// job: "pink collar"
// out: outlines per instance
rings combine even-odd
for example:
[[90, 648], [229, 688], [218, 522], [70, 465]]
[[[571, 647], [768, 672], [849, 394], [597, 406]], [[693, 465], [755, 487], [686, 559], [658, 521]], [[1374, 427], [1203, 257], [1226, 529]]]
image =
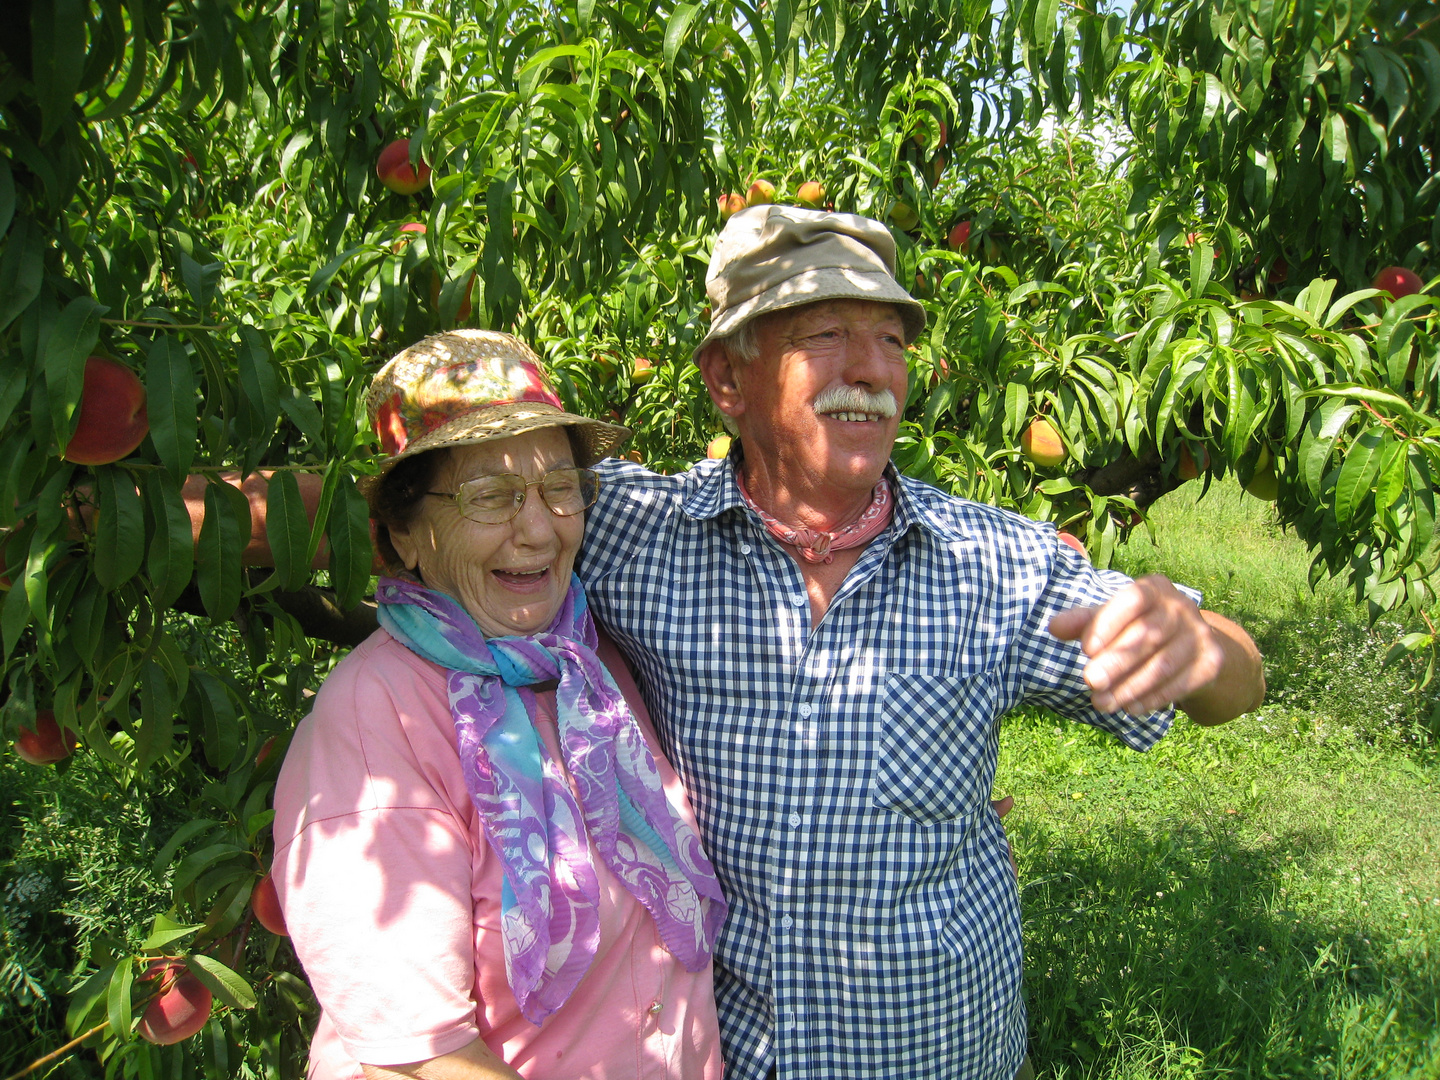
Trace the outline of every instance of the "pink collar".
[[747, 491], [741, 469], [735, 468], [735, 478], [740, 494], [748, 507], [758, 515], [769, 533], [782, 543], [797, 548], [805, 562], [831, 564], [834, 558], [833, 552], [862, 546], [881, 533], [889, 524], [893, 516], [893, 498], [890, 484], [884, 476], [875, 486], [871, 503], [851, 522], [833, 531], [814, 530], [801, 526], [786, 525], [767, 513], [756, 504]]

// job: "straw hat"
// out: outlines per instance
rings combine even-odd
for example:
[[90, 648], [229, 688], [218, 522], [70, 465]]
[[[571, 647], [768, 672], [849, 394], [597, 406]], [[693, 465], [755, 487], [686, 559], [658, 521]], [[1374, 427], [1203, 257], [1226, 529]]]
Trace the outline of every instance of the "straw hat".
[[533, 351], [510, 334], [463, 328], [425, 338], [396, 355], [375, 375], [366, 397], [366, 410], [386, 456], [381, 469], [387, 471], [401, 460], [432, 449], [481, 443], [551, 426], [573, 427], [583, 459], [576, 464], [585, 468], [610, 454], [630, 437], [630, 429], [567, 412]]

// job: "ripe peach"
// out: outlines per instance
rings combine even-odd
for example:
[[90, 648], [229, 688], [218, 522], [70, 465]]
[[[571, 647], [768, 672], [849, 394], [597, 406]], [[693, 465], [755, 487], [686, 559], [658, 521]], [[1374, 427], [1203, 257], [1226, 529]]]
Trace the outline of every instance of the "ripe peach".
[[631, 380], [633, 384], [640, 385], [650, 380], [655, 373], [655, 364], [646, 357], [637, 357], [633, 363], [631, 371]]
[[1196, 461], [1188, 445], [1182, 444], [1177, 467], [1177, 475], [1180, 480], [1187, 482], [1198, 478], [1201, 473], [1209, 468], [1209, 459], [1208, 450], [1202, 446], [1200, 461]]
[[825, 196], [825, 187], [818, 181], [810, 180], [801, 184], [797, 190], [796, 197], [801, 204], [812, 207], [818, 207], [823, 203]]
[[775, 192], [774, 185], [765, 179], [758, 179], [749, 186], [746, 199], [746, 205], [751, 206], [772, 203]]
[[717, 196], [717, 205], [722, 220], [727, 220], [736, 213], [746, 208], [747, 204], [745, 197], [735, 193], [730, 193]]
[[1058, 540], [1062, 543], [1070, 547], [1082, 556], [1088, 559], [1088, 551], [1083, 541], [1069, 532], [1061, 531], [1058, 534]]
[[284, 915], [272, 876], [267, 873], [253, 889], [250, 903], [256, 919], [265, 929], [278, 936], [288, 936]]
[[428, 232], [426, 225], [419, 222], [407, 222], [399, 227], [398, 232], [401, 234], [391, 246], [392, 252], [399, 254], [405, 249], [414, 235], [424, 235]]
[[953, 226], [948, 235], [948, 242], [950, 247], [968, 255], [970, 247], [970, 240], [972, 228], [971, 222], [964, 220]]
[[1062, 463], [1067, 457], [1067, 451], [1054, 426], [1045, 417], [1036, 417], [1021, 435], [1021, 450], [1023, 455], [1032, 462], [1043, 467], [1054, 467]]
[[384, 147], [377, 161], [376, 172], [381, 184], [396, 194], [414, 195], [427, 185], [431, 170], [423, 160], [412, 166], [409, 157], [409, 139], [397, 139]]
[[146, 1009], [138, 1026], [138, 1033], [148, 1041], [160, 1045], [169, 1045], [183, 1041], [198, 1033], [208, 1020], [213, 1002], [212, 994], [195, 976], [191, 975], [182, 960], [161, 960], [151, 964], [139, 981], [159, 981], [159, 992]]
[[932, 186], [938, 186], [948, 166], [948, 157], [943, 153], [938, 153], [932, 160], [929, 167], [929, 176]]
[[70, 756], [78, 744], [78, 738], [72, 730], [60, 728], [52, 710], [37, 710], [34, 729], [20, 727], [14, 746], [17, 755], [30, 764], [41, 765], [53, 764]]
[[721, 459], [727, 456], [732, 444], [732, 437], [727, 434], [721, 434], [712, 439], [707, 445], [706, 456], [711, 459]]
[[1397, 299], [1420, 292], [1424, 282], [1415, 272], [1407, 268], [1396, 266], [1390, 266], [1381, 270], [1373, 280], [1372, 287], [1389, 293], [1393, 299]]
[[64, 459], [77, 464], [93, 466], [114, 462], [133, 452], [144, 439], [149, 429], [144, 386], [134, 372], [120, 362], [108, 357], [92, 356], [86, 360], [83, 386], [79, 404], [77, 425], [63, 455]]

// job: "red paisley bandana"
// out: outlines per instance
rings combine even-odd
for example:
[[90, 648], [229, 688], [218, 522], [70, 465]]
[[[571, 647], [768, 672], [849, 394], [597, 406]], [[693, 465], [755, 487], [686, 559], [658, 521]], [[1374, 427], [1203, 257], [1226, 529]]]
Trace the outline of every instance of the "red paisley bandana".
[[756, 504], [747, 491], [741, 470], [737, 469], [735, 475], [738, 488], [747, 506], [758, 515], [769, 533], [782, 543], [797, 548], [805, 562], [831, 564], [834, 559], [833, 552], [862, 546], [881, 533], [889, 524], [893, 515], [893, 498], [889, 481], [883, 477], [874, 488], [872, 501], [855, 520], [833, 531], [814, 530], [804, 527], [786, 525], [767, 513]]

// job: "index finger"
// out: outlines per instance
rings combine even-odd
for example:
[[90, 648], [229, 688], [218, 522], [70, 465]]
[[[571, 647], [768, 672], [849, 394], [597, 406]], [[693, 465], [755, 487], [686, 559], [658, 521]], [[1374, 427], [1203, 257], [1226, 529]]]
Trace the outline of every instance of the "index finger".
[[1133, 582], [1123, 588], [1095, 612], [1081, 640], [1083, 651], [1090, 656], [1095, 656], [1111, 643], [1129, 624], [1137, 619], [1151, 604], [1150, 598], [1142, 585]]

